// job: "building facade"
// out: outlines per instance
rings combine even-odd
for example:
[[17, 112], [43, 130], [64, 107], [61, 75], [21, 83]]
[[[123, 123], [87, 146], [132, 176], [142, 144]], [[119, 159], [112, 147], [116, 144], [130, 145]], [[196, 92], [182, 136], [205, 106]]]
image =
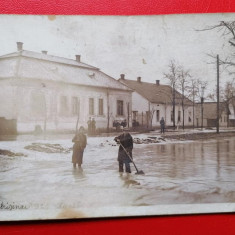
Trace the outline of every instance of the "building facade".
[[[159, 127], [161, 118], [164, 118], [167, 127], [173, 126], [173, 99], [172, 93], [173, 91], [171, 87], [167, 85], [161, 85], [159, 80], [156, 80], [156, 83], [149, 83], [141, 81], [141, 77], [138, 77], [137, 80], [129, 80], [125, 78], [124, 74], [121, 74], [120, 82], [126, 85], [133, 90], [132, 101], [132, 113], [133, 125], [145, 126], [150, 127]], [[188, 99], [175, 90], [175, 125], [181, 128], [184, 122], [184, 126], [193, 126], [193, 103]], [[182, 98], [183, 100], [183, 106], [182, 103]], [[183, 119], [183, 113], [184, 115], [184, 120]]]
[[[217, 125], [217, 102], [204, 102], [203, 104], [199, 103], [196, 104], [196, 127], [200, 128], [201, 127], [216, 127]], [[219, 126], [223, 127], [227, 127], [228, 125], [228, 117], [226, 107], [224, 103], [222, 102], [220, 102], [219, 117]]]
[[0, 118], [7, 120], [12, 120], [18, 133], [29, 132], [39, 129], [49, 131], [60, 131], [73, 130], [81, 125], [87, 128], [87, 123], [89, 119], [94, 119], [96, 123], [96, 128], [105, 128], [112, 127], [112, 123], [116, 119], [124, 120], [125, 119], [129, 121], [128, 125], [132, 125], [128, 113], [132, 108], [131, 99], [132, 91], [126, 86], [101, 71], [97, 68], [81, 62], [80, 56], [76, 55], [75, 60], [49, 55], [44, 51], [40, 53], [23, 50], [23, 43], [17, 43], [17, 51], [6, 55], [0, 56]]

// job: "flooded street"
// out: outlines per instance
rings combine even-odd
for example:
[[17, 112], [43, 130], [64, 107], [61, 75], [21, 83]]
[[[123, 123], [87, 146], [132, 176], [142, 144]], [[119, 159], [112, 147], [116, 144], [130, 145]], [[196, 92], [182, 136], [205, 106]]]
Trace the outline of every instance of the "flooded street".
[[148, 189], [151, 190], [151, 195], [146, 195], [144, 199], [145, 203], [149, 204], [160, 203], [170, 204], [179, 203], [204, 203], [227, 202], [235, 202], [235, 185], [234, 181], [235, 175], [235, 138], [229, 138], [224, 140], [211, 140], [161, 145], [149, 145], [144, 148], [138, 148], [138, 155], [145, 157], [146, 161], [140, 160], [139, 161], [142, 168], [147, 169], [145, 184]]
[[[135, 175], [135, 166], [131, 165], [132, 171], [130, 175], [124, 173], [119, 175], [117, 157], [118, 147], [113, 140], [113, 137], [88, 137], [88, 144], [84, 154], [82, 169], [73, 169], [71, 161], [72, 152], [71, 151], [72, 143], [70, 136], [54, 140], [33, 140], [23, 139], [15, 141], [0, 141], [0, 149], [7, 149], [11, 151], [25, 154], [25, 156], [8, 156], [0, 155], [0, 192], [1, 210], [6, 211], [42, 210], [58, 209], [62, 214], [67, 209], [78, 209], [81, 217], [101, 208], [138, 207], [175, 204], [225, 203], [235, 203], [235, 137], [187, 142], [180, 141], [176, 142], [164, 142], [156, 144], [135, 144], [133, 154], [135, 162], [139, 170], [143, 170], [146, 175]], [[24, 148], [33, 143], [43, 143], [58, 144], [69, 151], [68, 152], [54, 153], [39, 152]]]

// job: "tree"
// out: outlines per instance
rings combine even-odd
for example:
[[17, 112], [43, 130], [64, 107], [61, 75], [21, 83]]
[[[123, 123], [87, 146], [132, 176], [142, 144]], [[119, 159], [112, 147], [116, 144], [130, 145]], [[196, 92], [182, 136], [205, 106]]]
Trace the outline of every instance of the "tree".
[[225, 105], [227, 113], [227, 127], [229, 127], [229, 116], [230, 112], [229, 107], [231, 102], [235, 97], [235, 79], [231, 80], [233, 81], [227, 81], [225, 85], [223, 94], [224, 98], [223, 98]]
[[[150, 121], [149, 119], [150, 125], [151, 130], [152, 128], [152, 123], [154, 114], [156, 110], [155, 111], [154, 107], [151, 107], [151, 110], [149, 107], [149, 117]], [[149, 105], [150, 105], [150, 104], [149, 103]]]
[[229, 43], [233, 46], [235, 46], [234, 39], [235, 41], [235, 21], [220, 21], [220, 23], [216, 25], [211, 26], [207, 26], [206, 28], [199, 30], [196, 31], [204, 31], [218, 29], [219, 33], [220, 32], [222, 31], [222, 36], [224, 36], [231, 35], [232, 33], [232, 38], [229, 39]]
[[173, 127], [175, 130], [175, 109], [176, 101], [175, 103], [176, 97], [176, 89], [178, 74], [179, 69], [174, 60], [171, 60], [168, 66], [169, 70], [168, 73], [164, 73], [164, 77], [168, 79], [172, 88], [172, 98], [173, 114]]
[[[235, 79], [231, 79], [231, 80], [226, 82], [223, 87], [220, 88], [220, 99], [224, 104], [225, 110], [226, 108], [227, 120], [227, 127], [229, 127], [229, 116], [230, 112], [229, 107], [232, 102], [232, 101], [235, 97]], [[216, 99], [216, 89], [214, 89], [212, 93], [209, 94], [209, 98], [215, 101]], [[220, 113], [222, 110], [222, 108], [220, 108]]]
[[198, 95], [198, 87], [197, 80], [195, 78], [191, 78], [190, 82], [188, 86], [188, 91], [189, 99], [190, 97], [193, 101], [193, 129], [195, 126], [195, 99]]
[[203, 114], [204, 108], [203, 106], [205, 98], [205, 90], [208, 83], [206, 82], [208, 81], [203, 81], [199, 79], [198, 78], [196, 82], [197, 84], [197, 95], [200, 100], [201, 106], [201, 129], [203, 129]]
[[184, 131], [185, 118], [185, 114], [184, 116], [185, 110], [185, 92], [188, 88], [188, 78], [192, 77], [191, 76], [189, 70], [184, 70], [183, 66], [182, 68], [181, 66], [178, 71], [178, 82], [181, 93], [181, 104], [183, 115], [183, 129]]
[[[220, 34], [221, 32], [221, 36], [225, 37], [229, 37], [227, 40], [227, 41], [231, 46], [235, 47], [235, 21], [220, 21], [219, 24], [205, 27], [204, 29], [196, 30], [197, 31], [202, 31], [215, 30], [217, 29]], [[230, 68], [234, 69], [235, 63], [234, 59], [235, 55], [234, 53], [232, 53], [225, 58], [219, 60], [219, 64], [222, 65], [224, 65], [226, 69]], [[214, 58], [216, 58], [216, 55], [210, 54], [208, 55]], [[233, 73], [235, 72], [230, 72]]]
[[[224, 37], [229, 37], [227, 40], [229, 44], [233, 47], [235, 47], [235, 21], [220, 21], [218, 25], [208, 26], [205, 28], [197, 31], [204, 31], [217, 29], [221, 34]], [[214, 55], [210, 54], [209, 56], [214, 57], [212, 58], [217, 58], [217, 80], [219, 80], [219, 65], [224, 65], [224, 68], [228, 71], [230, 75], [235, 73], [234, 72], [235, 64], [234, 59], [235, 53], [230, 53], [232, 54], [228, 54], [226, 58], [221, 59], [220, 60], [218, 55]], [[229, 125], [229, 104], [233, 97], [234, 97], [234, 93], [231, 88], [232, 88], [232, 84], [228, 82], [223, 90], [224, 93], [222, 98], [226, 106], [227, 112], [227, 125]], [[217, 89], [217, 113], [218, 111], [217, 118], [217, 129], [219, 129], [219, 122], [218, 117], [219, 119], [219, 112], [221, 109], [219, 106], [219, 102], [221, 94], [221, 90], [219, 93], [220, 88], [218, 84]], [[230, 71], [230, 68], [234, 69], [232, 70], [234, 71]]]

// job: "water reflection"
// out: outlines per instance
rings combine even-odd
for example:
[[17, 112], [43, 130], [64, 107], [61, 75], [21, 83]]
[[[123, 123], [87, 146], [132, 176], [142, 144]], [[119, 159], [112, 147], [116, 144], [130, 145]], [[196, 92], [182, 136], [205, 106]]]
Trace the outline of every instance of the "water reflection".
[[216, 172], [217, 174], [216, 177], [218, 181], [220, 178], [220, 142], [218, 139], [216, 142], [216, 151], [217, 161]]
[[161, 153], [165, 153], [166, 151], [166, 147], [165, 146], [167, 145], [161, 145], [160, 147]]
[[75, 180], [80, 179], [85, 179], [86, 177], [82, 167], [78, 168], [74, 168], [72, 169], [72, 173], [74, 177]]
[[[142, 155], [146, 156], [144, 159], [149, 159], [150, 162], [146, 163], [142, 160], [142, 164], [149, 168], [152, 175], [156, 175], [160, 177], [165, 177], [175, 179], [187, 179], [191, 178], [200, 179], [213, 179], [219, 181], [227, 177], [231, 178], [231, 168], [235, 166], [235, 138], [231, 138], [226, 140], [221, 139], [215, 140], [208, 140], [195, 142], [167, 144], [168, 145], [150, 145], [143, 149], [138, 149], [138, 155]], [[235, 176], [235, 170], [234, 172], [234, 178]], [[142, 159], [137, 159], [141, 161]]]
[[128, 188], [133, 185], [140, 185], [140, 183], [132, 178], [132, 175], [128, 173], [119, 173], [120, 177], [120, 179], [124, 182], [123, 187]]

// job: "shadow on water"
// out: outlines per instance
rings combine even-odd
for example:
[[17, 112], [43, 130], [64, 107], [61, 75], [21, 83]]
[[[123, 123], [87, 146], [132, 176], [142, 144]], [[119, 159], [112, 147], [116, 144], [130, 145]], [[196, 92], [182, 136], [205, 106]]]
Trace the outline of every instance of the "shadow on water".
[[120, 176], [120, 179], [123, 180], [124, 183], [123, 186], [124, 187], [128, 188], [133, 185], [139, 185], [141, 184], [137, 181], [132, 179], [132, 178], [131, 174], [127, 173], [126, 174], [120, 173], [119, 172]]

